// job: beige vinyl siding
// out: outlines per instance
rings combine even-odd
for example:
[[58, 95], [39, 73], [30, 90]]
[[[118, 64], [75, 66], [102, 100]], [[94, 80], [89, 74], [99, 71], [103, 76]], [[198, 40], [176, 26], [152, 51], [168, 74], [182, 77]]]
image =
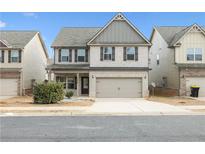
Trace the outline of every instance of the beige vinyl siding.
[[[205, 36], [200, 32], [190, 32], [186, 34], [181, 41], [180, 40], [181, 45], [180, 47], [176, 47], [175, 50], [175, 57], [176, 63], [205, 63]], [[189, 48], [202, 48], [202, 62], [200, 61], [195, 62], [191, 61], [187, 61], [187, 57], [186, 56], [188, 47]]]
[[54, 55], [55, 60], [55, 64], [89, 64], [89, 49], [88, 52], [88, 62], [75, 62], [75, 49], [72, 49], [72, 62], [67, 61], [69, 62], [61, 62], [63, 61], [59, 62], [59, 49], [54, 49], [54, 51], [55, 57]]
[[38, 82], [41, 82], [45, 80], [45, 76], [46, 72], [45, 68], [47, 67], [47, 58], [44, 52], [44, 50], [39, 38], [38, 34], [36, 34], [32, 40], [26, 45], [24, 50], [23, 67], [23, 87], [24, 89], [28, 89], [31, 88], [31, 80], [34, 79]]
[[90, 66], [93, 67], [148, 67], [148, 47], [146, 46], [139, 46], [138, 49], [138, 61], [132, 60], [128, 60], [124, 61], [123, 58], [123, 47], [125, 46], [119, 46], [115, 47], [115, 59], [113, 62], [112, 60], [110, 61], [106, 60], [102, 61], [100, 59], [100, 46], [91, 46], [90, 49], [90, 53], [93, 53], [90, 56]]
[[[149, 56], [151, 61], [150, 62], [150, 66], [151, 70], [149, 72], [149, 83], [150, 85], [153, 81], [156, 85], [157, 86], [161, 87], [163, 86], [163, 82], [162, 78], [167, 76], [168, 88], [178, 89], [179, 87], [179, 71], [176, 65], [175, 64], [174, 53], [174, 49], [170, 48], [168, 48], [168, 44], [166, 42], [161, 36], [158, 31], [155, 30], [153, 36], [152, 40], [152, 44], [153, 44], [150, 50]], [[157, 65], [157, 55], [159, 55], [159, 65]]]
[[22, 58], [23, 60], [23, 54], [24, 50], [22, 50], [21, 57], [21, 63], [18, 62], [14, 63], [10, 62], [9, 64], [8, 59], [8, 50], [5, 49], [4, 52], [4, 63], [0, 63], [0, 68], [22, 68], [23, 66]]

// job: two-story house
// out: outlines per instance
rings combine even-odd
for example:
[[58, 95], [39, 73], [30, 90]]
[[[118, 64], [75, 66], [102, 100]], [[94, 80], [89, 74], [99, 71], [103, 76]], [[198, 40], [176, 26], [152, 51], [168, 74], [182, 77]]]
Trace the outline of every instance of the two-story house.
[[81, 28], [77, 27], [73, 28], [62, 28], [60, 32], [57, 36], [52, 45], [54, 52], [54, 63], [47, 68], [50, 75], [50, 79], [63, 83], [65, 90], [69, 90], [73, 91], [75, 95], [79, 96], [86, 95], [92, 97], [114, 97], [118, 98], [135, 97], [143, 97], [148, 96], [148, 73], [149, 69], [148, 64], [148, 54], [151, 44], [134, 25], [132, 25], [120, 12], [103, 27], [99, 28]]
[[158, 87], [162, 87], [174, 89], [178, 92], [179, 95], [185, 95], [189, 96], [191, 91], [190, 88], [193, 84], [194, 85], [200, 86], [199, 96], [205, 96], [205, 28], [201, 27], [197, 24], [193, 24], [193, 25], [185, 27], [170, 26], [162, 27], [154, 27], [151, 37], [152, 46], [150, 49], [150, 60], [151, 58], [150, 64], [151, 70], [149, 75], [150, 83], [155, 82]]
[[45, 79], [46, 72], [45, 68], [47, 67], [47, 60], [48, 56], [47, 51], [39, 32], [35, 31], [0, 31], [0, 96], [11, 96], [22, 95], [31, 90], [33, 80], [34, 81], [41, 82]]

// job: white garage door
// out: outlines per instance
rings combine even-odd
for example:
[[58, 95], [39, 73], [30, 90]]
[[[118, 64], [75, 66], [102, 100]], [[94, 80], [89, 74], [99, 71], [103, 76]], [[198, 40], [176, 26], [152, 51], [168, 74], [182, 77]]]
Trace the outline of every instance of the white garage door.
[[142, 97], [142, 79], [140, 78], [97, 78], [96, 81], [96, 97], [101, 98], [131, 98]]
[[18, 79], [0, 79], [0, 96], [17, 96], [17, 90], [18, 86], [17, 82], [18, 84]]
[[200, 86], [199, 95], [199, 97], [205, 97], [205, 78], [203, 77], [194, 77], [190, 78], [186, 78], [186, 85], [187, 95], [190, 95], [190, 88], [193, 84], [194, 85]]

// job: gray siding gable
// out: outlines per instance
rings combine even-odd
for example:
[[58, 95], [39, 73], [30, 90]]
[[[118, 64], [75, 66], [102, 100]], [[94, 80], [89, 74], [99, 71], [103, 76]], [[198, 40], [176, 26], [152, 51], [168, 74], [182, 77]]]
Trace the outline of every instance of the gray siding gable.
[[126, 20], [115, 20], [109, 25], [90, 43], [93, 44], [147, 44], [147, 42], [129, 25]]

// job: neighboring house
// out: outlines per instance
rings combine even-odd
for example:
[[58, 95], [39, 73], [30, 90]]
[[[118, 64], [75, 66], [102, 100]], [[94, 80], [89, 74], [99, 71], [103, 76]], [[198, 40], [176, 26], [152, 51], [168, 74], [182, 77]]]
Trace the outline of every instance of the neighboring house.
[[176, 89], [179, 95], [185, 95], [189, 96], [191, 91], [190, 90], [190, 86], [194, 85], [201, 86], [199, 96], [205, 96], [205, 28], [201, 27], [195, 23], [194, 25], [186, 27], [176, 27], [172, 26], [166, 27], [154, 27], [151, 38], [151, 43], [153, 44], [150, 50], [150, 60], [151, 58], [150, 65], [151, 69], [149, 76], [150, 76], [149, 80], [150, 84], [154, 81], [158, 87], [162, 87]]
[[30, 91], [32, 86], [32, 82], [36, 81], [39, 82], [44, 80], [46, 72], [48, 54], [42, 39], [39, 32], [35, 31], [0, 31], [0, 96], [8, 95], [13, 96], [20, 95], [24, 95], [25, 93]]
[[54, 41], [52, 47], [54, 50], [54, 63], [47, 68], [50, 73], [50, 79], [53, 80], [64, 83], [64, 89], [73, 91], [75, 95], [79, 96], [102, 97], [113, 97], [120, 98], [143, 97], [148, 96], [148, 73], [149, 69], [148, 64], [148, 54], [151, 43], [140, 33], [138, 29], [131, 24], [122, 14], [117, 14], [111, 21], [101, 28], [81, 28], [77, 27], [73, 28], [62, 28], [62, 29]]

